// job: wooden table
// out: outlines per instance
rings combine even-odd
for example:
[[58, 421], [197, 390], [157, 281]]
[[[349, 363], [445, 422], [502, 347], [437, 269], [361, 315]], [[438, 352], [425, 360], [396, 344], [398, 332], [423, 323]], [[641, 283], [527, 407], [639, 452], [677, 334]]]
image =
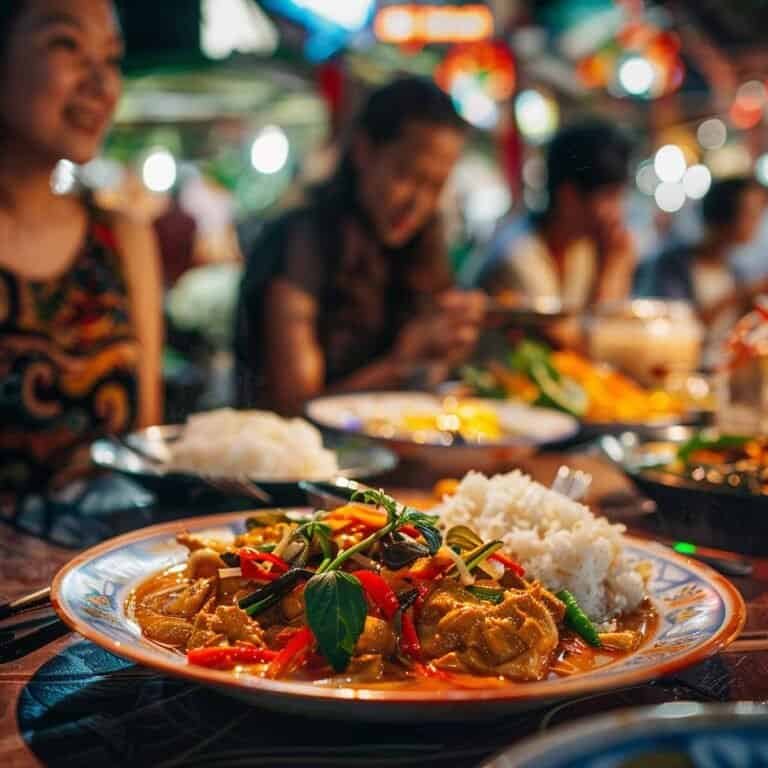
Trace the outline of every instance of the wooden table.
[[[746, 632], [728, 651], [674, 677], [616, 692], [601, 694], [494, 722], [441, 725], [364, 725], [334, 724], [266, 712], [189, 683], [165, 677], [123, 661], [70, 634], [16, 661], [0, 665], [0, 766], [52, 765], [57, 766], [230, 766], [252, 764], [290, 766], [326, 765], [477, 766], [488, 754], [542, 728], [609, 709], [679, 700], [719, 701], [768, 699], [768, 559], [752, 559], [753, 575], [734, 580], [749, 605]], [[16, 597], [48, 584], [56, 571], [74, 553], [0, 523], [0, 600]], [[558, 465], [565, 462], [593, 473], [592, 501], [632, 490], [624, 477], [600, 460], [586, 455], [545, 455], [529, 460], [524, 468], [544, 483], [550, 482]], [[409, 487], [410, 492], [426, 489], [435, 478], [405, 469], [389, 479], [391, 487]], [[648, 536], [653, 521], [638, 520]]]

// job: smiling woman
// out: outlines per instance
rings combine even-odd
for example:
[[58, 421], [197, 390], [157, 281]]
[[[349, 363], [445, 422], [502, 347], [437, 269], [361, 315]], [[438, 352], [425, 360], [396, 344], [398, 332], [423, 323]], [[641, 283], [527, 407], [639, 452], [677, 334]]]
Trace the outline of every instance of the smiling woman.
[[83, 450], [99, 433], [118, 432], [156, 421], [159, 414], [160, 295], [155, 245], [148, 231], [127, 219], [103, 213], [82, 197], [56, 194], [51, 183], [52, 173], [62, 158], [79, 165], [92, 159], [99, 150], [121, 93], [122, 39], [111, 0], [14, 0], [0, 4], [0, 420], [0, 494], [9, 493], [13, 504], [33, 490], [39, 492], [67, 483], [89, 467]]

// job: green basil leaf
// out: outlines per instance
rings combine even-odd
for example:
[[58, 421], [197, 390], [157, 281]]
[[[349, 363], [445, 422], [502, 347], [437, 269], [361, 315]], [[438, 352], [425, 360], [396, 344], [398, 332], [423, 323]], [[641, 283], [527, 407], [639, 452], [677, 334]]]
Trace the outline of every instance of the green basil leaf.
[[397, 516], [397, 503], [395, 499], [388, 495], [381, 489], [365, 489], [367, 490], [357, 491], [352, 495], [352, 501], [363, 501], [364, 503], [371, 504], [384, 509], [387, 513], [389, 521], [392, 522]]
[[363, 630], [367, 613], [367, 604], [361, 584], [353, 575], [340, 571], [330, 571], [315, 576], [307, 582], [304, 593], [307, 621], [317, 640], [318, 646], [335, 671], [339, 672], [345, 669], [353, 653], [358, 639]]
[[416, 529], [420, 532], [424, 539], [431, 555], [435, 555], [442, 545], [442, 534], [432, 525], [419, 522], [415, 524]]

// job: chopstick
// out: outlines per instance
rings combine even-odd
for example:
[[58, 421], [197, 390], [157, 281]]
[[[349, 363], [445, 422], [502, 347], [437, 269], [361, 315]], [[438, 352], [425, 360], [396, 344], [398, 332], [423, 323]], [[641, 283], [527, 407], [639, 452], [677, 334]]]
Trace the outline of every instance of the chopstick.
[[0, 621], [23, 612], [41, 607], [50, 603], [50, 587], [46, 587], [12, 601], [0, 604]]
[[47, 587], [0, 605], [0, 620], [5, 620], [12, 617], [45, 609], [49, 609], [45, 615], [27, 619], [10, 625], [0, 625], [0, 664], [16, 660], [63, 636], [70, 631], [67, 625], [55, 614], [50, 612], [50, 588]]

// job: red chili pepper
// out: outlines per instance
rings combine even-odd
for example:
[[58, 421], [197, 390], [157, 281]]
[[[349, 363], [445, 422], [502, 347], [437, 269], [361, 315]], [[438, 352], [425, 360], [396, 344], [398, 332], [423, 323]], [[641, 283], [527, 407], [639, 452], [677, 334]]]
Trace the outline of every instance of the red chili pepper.
[[381, 612], [385, 619], [390, 620], [393, 618], [399, 609], [399, 602], [394, 592], [387, 582], [380, 576], [372, 571], [360, 570], [352, 573], [360, 582], [369, 598]]
[[255, 664], [272, 662], [278, 655], [276, 651], [260, 648], [253, 646], [240, 645], [231, 647], [206, 647], [193, 649], [187, 652], [187, 659], [189, 663], [210, 668], [221, 669], [229, 669], [238, 664]]
[[414, 613], [414, 617], [418, 617], [420, 614], [426, 600], [426, 597], [430, 590], [430, 588], [425, 584], [417, 584], [413, 587], [417, 590], [419, 594], [413, 605]]
[[315, 639], [310, 627], [302, 627], [291, 639], [283, 649], [279, 651], [267, 670], [267, 676], [273, 679], [282, 677], [289, 671], [302, 665], [307, 658], [314, 644]]
[[[282, 574], [288, 571], [290, 566], [281, 558], [270, 553], [256, 551], [249, 549], [242, 549], [239, 553], [241, 570], [243, 577], [250, 579], [258, 579], [270, 581], [274, 581]], [[271, 563], [273, 567], [270, 571], [260, 566], [259, 563]]]
[[414, 527], [408, 524], [400, 526], [398, 530], [411, 537], [412, 538], [417, 539], [421, 537], [421, 533]]
[[518, 563], [503, 553], [497, 551], [488, 557], [489, 559], [494, 560], [500, 563], [517, 575], [517, 576], [522, 578], [525, 574], [525, 569]]
[[421, 660], [421, 646], [410, 609], [402, 613], [402, 631], [400, 641], [400, 646], [402, 651], [405, 655], [417, 660]]

